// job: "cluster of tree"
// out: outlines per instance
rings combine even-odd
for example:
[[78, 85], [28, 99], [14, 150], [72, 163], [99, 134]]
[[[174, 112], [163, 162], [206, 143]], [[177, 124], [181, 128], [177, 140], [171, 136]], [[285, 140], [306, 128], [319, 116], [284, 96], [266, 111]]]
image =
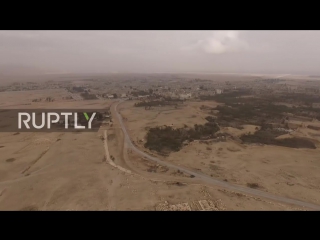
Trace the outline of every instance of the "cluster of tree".
[[41, 102], [42, 101], [41, 97], [40, 99], [33, 99], [32, 102]]
[[166, 97], [162, 98], [166, 101], [171, 102], [182, 103], [185, 101], [178, 98]]
[[309, 126], [311, 125], [307, 126], [307, 128], [314, 130], [320, 130], [320, 127], [314, 126]]
[[165, 126], [167, 127], [157, 127], [149, 129], [146, 139], [147, 140], [144, 146], [149, 149], [161, 152], [164, 150], [179, 151], [182, 146], [183, 139], [182, 136], [180, 129], [174, 129], [171, 127]]
[[305, 148], [316, 149], [316, 148], [315, 144], [311, 141], [307, 139], [299, 138], [295, 138], [275, 139], [275, 138], [283, 133], [270, 130], [269, 131], [265, 130], [260, 130], [252, 134], [246, 134], [241, 136], [240, 139], [245, 143], [259, 143], [269, 145], [274, 145], [287, 147], [294, 148]]
[[[224, 106], [218, 106], [214, 109], [219, 111], [218, 115], [217, 113], [218, 123], [222, 126], [230, 126], [230, 122], [235, 122], [239, 124], [256, 124], [260, 122], [264, 119], [266, 118], [266, 113], [262, 111], [258, 108], [253, 107], [251, 104], [242, 104], [244, 105]], [[274, 119], [275, 115], [273, 115]]]
[[[235, 98], [238, 98], [242, 96], [251, 95], [253, 90], [244, 88], [245, 89], [240, 89], [229, 91], [225, 90], [224, 93], [215, 95], [203, 95], [199, 97], [202, 100], [213, 100], [222, 103], [234, 103], [235, 101]], [[245, 99], [244, 97], [244, 101], [246, 101]], [[238, 99], [236, 100], [237, 102], [238, 100]]]
[[66, 96], [68, 97], [63, 97], [63, 99], [68, 100], [70, 100], [74, 98], [71, 96]]
[[85, 88], [83, 87], [72, 87], [72, 91], [75, 92], [84, 92], [85, 90]]
[[229, 126], [230, 122], [236, 122], [239, 124], [256, 124], [260, 125], [261, 122], [265, 120], [268, 121], [272, 121], [276, 123], [283, 123], [284, 116], [288, 113], [298, 116], [308, 117], [312, 117], [316, 118], [320, 120], [320, 109], [309, 108], [305, 107], [290, 107], [283, 105], [274, 104], [266, 99], [254, 98], [249, 99], [247, 98], [242, 98], [246, 100], [241, 102], [242, 101], [236, 102], [240, 99], [233, 100], [233, 103], [228, 102], [223, 105], [219, 105], [214, 109], [220, 111], [217, 115], [218, 119], [218, 123], [222, 126]]
[[279, 94], [270, 96], [266, 96], [264, 97], [269, 97], [269, 100], [275, 102], [282, 102], [294, 104], [299, 105], [305, 105], [309, 107], [311, 107], [313, 103], [320, 103], [320, 98], [319, 94], [298, 93], [297, 93], [283, 93]]
[[142, 101], [134, 104], [135, 107], [153, 107], [161, 105], [162, 106], [170, 106], [175, 105], [181, 102], [182, 101], [174, 101], [158, 100], [153, 100], [151, 101]]
[[139, 91], [132, 91], [131, 94], [132, 95], [136, 97], [141, 96], [149, 95], [151, 93], [141, 90], [137, 90]]
[[48, 97], [44, 100], [47, 102], [53, 102], [54, 100], [54, 98], [50, 97]]
[[200, 110], [214, 110], [214, 108], [208, 106], [202, 105], [201, 107], [200, 105]]
[[205, 119], [209, 122], [215, 122], [215, 118], [214, 118], [211, 116], [207, 116]]
[[145, 147], [151, 150], [154, 150], [158, 152], [169, 151], [179, 151], [182, 147], [184, 141], [202, 140], [206, 139], [215, 138], [215, 133], [219, 131], [219, 127], [214, 121], [213, 119], [209, 118], [210, 121], [203, 125], [199, 125], [195, 124], [193, 128], [189, 128], [186, 126], [183, 128], [179, 128], [175, 129], [169, 126], [150, 128], [147, 134], [146, 139]]
[[194, 128], [189, 129], [187, 133], [187, 139], [185, 140], [191, 140], [191, 141], [195, 140], [199, 140], [210, 139], [214, 138], [214, 134], [218, 131], [221, 130], [215, 122], [208, 122], [203, 125], [194, 124]]
[[95, 94], [91, 94], [87, 92], [85, 93], [81, 93], [80, 96], [86, 100], [89, 100], [98, 99]]
[[257, 79], [259, 80], [255, 80], [259, 82], [272, 83], [277, 83], [285, 81], [286, 80], [280, 79]]
[[206, 91], [209, 89], [207, 88], [202, 85], [198, 88], [201, 90]]

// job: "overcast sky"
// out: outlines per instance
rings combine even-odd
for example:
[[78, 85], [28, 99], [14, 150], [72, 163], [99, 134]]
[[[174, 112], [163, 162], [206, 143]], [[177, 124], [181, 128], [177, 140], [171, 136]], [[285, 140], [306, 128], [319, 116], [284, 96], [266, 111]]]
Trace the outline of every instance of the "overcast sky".
[[0, 65], [13, 65], [30, 66], [44, 69], [49, 72], [56, 72], [54, 71], [81, 73], [134, 72], [192, 72], [198, 71], [235, 73], [240, 72], [249, 73], [320, 74], [320, 31], [0, 31]]

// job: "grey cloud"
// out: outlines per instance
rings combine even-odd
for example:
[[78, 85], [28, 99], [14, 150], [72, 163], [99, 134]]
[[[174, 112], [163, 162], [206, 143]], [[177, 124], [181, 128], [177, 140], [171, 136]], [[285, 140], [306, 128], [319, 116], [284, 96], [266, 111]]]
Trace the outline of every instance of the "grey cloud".
[[220, 54], [230, 52], [235, 52], [244, 50], [248, 49], [248, 45], [247, 44], [244, 40], [239, 37], [239, 32], [237, 31], [217, 31], [212, 33], [208, 36], [203, 39], [198, 40], [196, 43], [182, 48], [182, 50], [202, 50], [207, 53], [214, 54]]

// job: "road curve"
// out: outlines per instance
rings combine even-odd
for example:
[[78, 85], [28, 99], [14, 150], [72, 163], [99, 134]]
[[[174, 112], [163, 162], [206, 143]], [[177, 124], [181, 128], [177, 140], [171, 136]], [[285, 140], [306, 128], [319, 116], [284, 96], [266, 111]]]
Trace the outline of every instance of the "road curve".
[[201, 179], [204, 183], [217, 186], [234, 191], [269, 199], [271, 200], [288, 204], [292, 204], [298, 206], [315, 210], [320, 210], [320, 206], [315, 204], [302, 201], [285, 197], [278, 196], [262, 191], [255, 189], [250, 188], [231, 184], [227, 182], [215, 179], [204, 174], [198, 173], [183, 167], [179, 166], [163, 161], [144, 152], [137, 148], [132, 142], [123, 123], [123, 120], [117, 109], [118, 105], [125, 101], [121, 99], [115, 106], [115, 112], [118, 118], [120, 124], [125, 136], [125, 141], [127, 142], [127, 146], [136, 152], [149, 160], [150, 160], [167, 167], [185, 172], [186, 173], [195, 176], [195, 178]]

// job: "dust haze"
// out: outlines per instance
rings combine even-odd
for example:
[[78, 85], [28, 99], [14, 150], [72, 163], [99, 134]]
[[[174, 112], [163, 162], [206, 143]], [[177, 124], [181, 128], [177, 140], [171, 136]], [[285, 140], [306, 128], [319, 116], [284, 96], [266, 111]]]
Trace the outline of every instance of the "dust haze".
[[121, 72], [144, 73], [167, 72], [204, 72], [217, 73], [221, 72], [234, 73], [300, 74], [320, 74], [319, 70], [320, 50], [319, 46], [320, 38], [320, 31], [0, 31], [0, 74], [19, 73], [44, 73], [48, 74], [57, 73], [108, 73]]

